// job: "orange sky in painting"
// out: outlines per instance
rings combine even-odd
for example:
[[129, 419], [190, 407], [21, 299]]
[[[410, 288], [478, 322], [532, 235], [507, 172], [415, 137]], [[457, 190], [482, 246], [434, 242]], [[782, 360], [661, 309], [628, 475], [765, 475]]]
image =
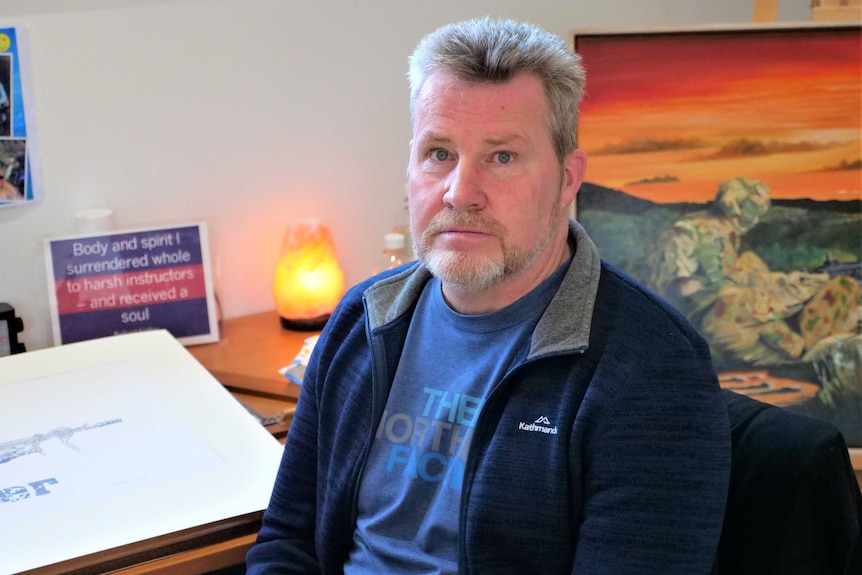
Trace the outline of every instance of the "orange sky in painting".
[[[579, 142], [588, 155], [587, 180], [656, 201], [709, 201], [723, 179], [739, 176], [762, 180], [772, 189], [773, 198], [861, 199], [862, 171], [857, 167], [862, 157], [862, 54], [858, 29], [826, 30], [683, 34], [587, 35], [576, 37], [576, 47], [587, 69], [587, 93], [581, 108]], [[621, 148], [649, 140], [655, 148], [637, 153], [620, 153]], [[759, 153], [742, 153], [739, 147], [760, 146]], [[736, 143], [735, 153], [721, 148]]]

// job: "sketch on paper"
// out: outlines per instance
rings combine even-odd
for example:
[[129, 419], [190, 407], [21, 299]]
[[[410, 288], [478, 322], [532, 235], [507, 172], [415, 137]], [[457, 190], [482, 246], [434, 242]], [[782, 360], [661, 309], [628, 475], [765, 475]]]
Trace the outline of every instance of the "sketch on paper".
[[81, 449], [70, 442], [73, 435], [80, 432], [120, 423], [123, 419], [113, 419], [92, 424], [85, 424], [75, 427], [58, 427], [44, 433], [39, 433], [26, 437], [9, 441], [0, 442], [0, 464], [6, 463], [18, 457], [37, 453], [44, 454], [41, 444], [51, 439], [59, 439], [62, 445], [80, 453]]
[[[187, 416], [137, 364], [121, 361], [35, 379], [0, 385], [0, 523], [0, 528], [42, 516], [128, 498], [174, 482], [187, 482], [226, 470], [227, 464], [219, 453], [201, 436]], [[57, 422], [75, 422], [69, 426], [58, 426]]]

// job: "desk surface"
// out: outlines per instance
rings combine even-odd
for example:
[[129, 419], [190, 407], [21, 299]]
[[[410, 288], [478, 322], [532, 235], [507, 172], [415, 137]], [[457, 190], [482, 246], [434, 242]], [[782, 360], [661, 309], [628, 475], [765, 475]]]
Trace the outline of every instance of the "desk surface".
[[277, 313], [270, 311], [257, 314], [226, 320], [221, 325], [220, 342], [188, 347], [189, 351], [224, 385], [232, 391], [281, 399], [296, 400], [302, 386], [291, 383], [277, 371], [291, 362], [300, 350], [305, 339], [317, 333], [290, 331], [282, 328]]
[[[305, 339], [318, 333], [283, 330], [276, 311], [271, 311], [227, 320], [221, 324], [219, 343], [191, 346], [187, 349], [238, 399], [260, 415], [266, 418], [276, 417], [285, 412], [291, 413], [302, 387], [292, 383], [279, 373], [279, 369], [290, 363], [301, 349]], [[267, 429], [276, 437], [283, 438], [289, 429], [290, 416], [286, 415], [283, 422], [267, 425]]]

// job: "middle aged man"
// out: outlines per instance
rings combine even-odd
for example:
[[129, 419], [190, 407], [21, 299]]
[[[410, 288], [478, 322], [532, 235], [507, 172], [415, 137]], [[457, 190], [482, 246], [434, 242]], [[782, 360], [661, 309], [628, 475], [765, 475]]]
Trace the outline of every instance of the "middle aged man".
[[446, 26], [423, 39], [410, 59], [413, 136], [408, 172], [411, 225], [419, 263], [368, 280], [348, 292], [324, 330], [313, 353], [263, 527], [247, 559], [249, 573], [504, 573], [710, 574], [721, 530], [730, 465], [730, 438], [726, 410], [705, 344], [683, 317], [638, 284], [603, 262], [582, 228], [565, 215], [584, 177], [587, 160], [575, 141], [578, 106], [585, 82], [582, 65], [561, 40], [534, 26], [481, 19]]

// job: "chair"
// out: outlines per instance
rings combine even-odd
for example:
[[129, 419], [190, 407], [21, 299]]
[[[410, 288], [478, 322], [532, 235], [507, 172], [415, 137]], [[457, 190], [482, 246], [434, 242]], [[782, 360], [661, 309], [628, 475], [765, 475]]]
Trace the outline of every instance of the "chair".
[[797, 414], [724, 389], [732, 431], [732, 462], [730, 486], [724, 524], [718, 552], [717, 574], [724, 575], [862, 574], [862, 496], [852, 468], [844, 438], [835, 426], [827, 422]]

